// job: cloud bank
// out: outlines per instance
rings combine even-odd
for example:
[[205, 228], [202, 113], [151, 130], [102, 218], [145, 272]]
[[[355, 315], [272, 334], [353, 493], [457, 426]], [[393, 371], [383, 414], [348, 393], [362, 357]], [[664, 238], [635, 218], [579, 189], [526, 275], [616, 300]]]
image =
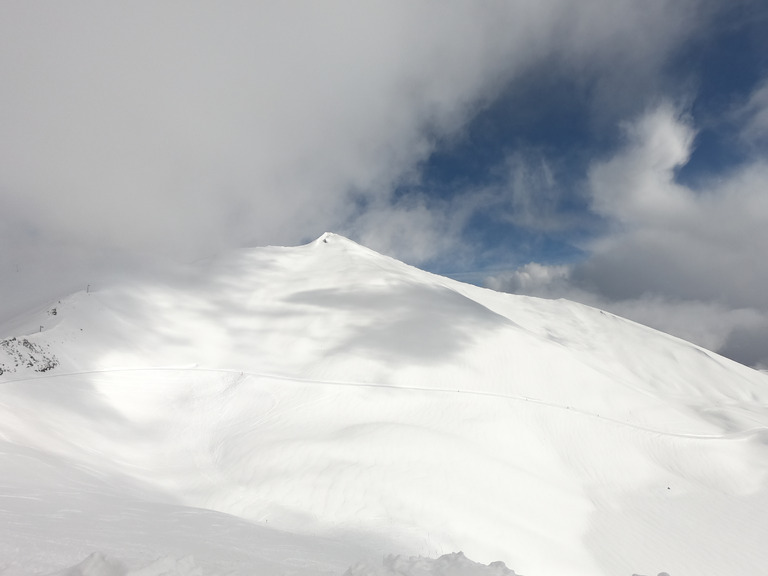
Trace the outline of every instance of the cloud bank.
[[[765, 154], [768, 101], [765, 83], [729, 113], [740, 126], [739, 141], [756, 155], [747, 165], [695, 189], [678, 183], [675, 176], [695, 145], [697, 126], [683, 114], [696, 82], [667, 71], [676, 54], [713, 33], [723, 11], [756, 5], [748, 0], [734, 4], [711, 0], [585, 0], [447, 1], [210, 2], [112, 3], [77, 0], [65, 3], [5, 3], [0, 8], [0, 254], [2, 317], [114, 271], [160, 273], [171, 260], [192, 260], [239, 246], [301, 243], [331, 229], [417, 265], [446, 259], [467, 268], [499, 248], [482, 235], [482, 219], [491, 213], [501, 227], [560, 235], [578, 232], [585, 260], [549, 269], [545, 262], [490, 278], [496, 288], [571, 296], [609, 307], [719, 349], [749, 362], [766, 356], [749, 343], [752, 334], [768, 342], [766, 287]], [[510, 108], [503, 113], [525, 117], [537, 100], [546, 103], [558, 86], [553, 77], [563, 77], [586, 104], [589, 130], [596, 133], [623, 121], [624, 141], [609, 154], [593, 159], [584, 186], [574, 186], [546, 148], [504, 150], [495, 185], [464, 183], [448, 192], [434, 193], [424, 179], [424, 167], [436, 152], [468, 141], [473, 121], [508, 94], [528, 93], [527, 109]]]
[[554, 0], [547, 2], [399, 2], [251, 3], [168, 2], [152, 5], [79, 1], [45, 6], [31, 2], [2, 7], [2, 105], [0, 109], [3, 202], [5, 241], [10, 227], [33, 243], [37, 236], [82, 246], [97, 243], [121, 250], [161, 250], [186, 254], [246, 243], [294, 242], [350, 220], [361, 203], [386, 199], [398, 182], [412, 173], [440, 140], [458, 133], [474, 112], [517, 75], [553, 55], [565, 56], [573, 67], [602, 67], [625, 60], [634, 66], [633, 77], [649, 77], [671, 44], [691, 27], [684, 15], [693, 2], [656, 2], [640, 11], [633, 2], [588, 1], [578, 5]]

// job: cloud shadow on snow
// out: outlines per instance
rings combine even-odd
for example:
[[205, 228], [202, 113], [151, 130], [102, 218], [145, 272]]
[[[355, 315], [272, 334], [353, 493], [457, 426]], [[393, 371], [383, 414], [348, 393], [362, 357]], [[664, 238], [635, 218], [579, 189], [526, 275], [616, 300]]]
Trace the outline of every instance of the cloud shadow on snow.
[[289, 304], [305, 308], [307, 313], [318, 314], [328, 319], [328, 338], [334, 343], [329, 354], [360, 354], [380, 360], [409, 360], [421, 365], [444, 362], [474, 343], [482, 334], [513, 325], [510, 320], [447, 288], [404, 283], [399, 285], [364, 287], [315, 289], [297, 293], [286, 299]]

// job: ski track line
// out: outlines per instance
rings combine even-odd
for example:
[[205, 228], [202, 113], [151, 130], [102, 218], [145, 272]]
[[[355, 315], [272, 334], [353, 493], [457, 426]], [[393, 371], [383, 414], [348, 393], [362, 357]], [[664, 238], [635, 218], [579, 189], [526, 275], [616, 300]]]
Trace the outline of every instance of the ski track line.
[[768, 431], [768, 427], [760, 427], [719, 435], [713, 435], [663, 431], [604, 416], [569, 406], [562, 405], [531, 397], [508, 395], [499, 393], [445, 388], [398, 385], [378, 383], [323, 380], [311, 379], [261, 372], [251, 372], [232, 369], [196, 367], [164, 367], [121, 368], [103, 369], [34, 376], [2, 380], [0, 384], [14, 383], [85, 375], [142, 372], [201, 372], [235, 374], [297, 383], [344, 387], [361, 387], [455, 394], [461, 394], [499, 398], [519, 402], [526, 402], [598, 419], [602, 421], [646, 432], [663, 436], [700, 440], [720, 440], [744, 438], [761, 431]]

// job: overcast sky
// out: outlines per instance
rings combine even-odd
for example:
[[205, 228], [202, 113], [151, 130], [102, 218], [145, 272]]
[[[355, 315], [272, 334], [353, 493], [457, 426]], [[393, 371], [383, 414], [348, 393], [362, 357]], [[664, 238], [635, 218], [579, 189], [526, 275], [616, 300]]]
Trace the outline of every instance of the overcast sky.
[[0, 3], [0, 318], [115, 272], [156, 274], [171, 261], [190, 261], [242, 246], [303, 243], [330, 229], [420, 267], [502, 290], [584, 301], [675, 334], [752, 365], [768, 364], [768, 4], [759, 0], [655, 0], [351, 1], [114, 2], [66, 1]]

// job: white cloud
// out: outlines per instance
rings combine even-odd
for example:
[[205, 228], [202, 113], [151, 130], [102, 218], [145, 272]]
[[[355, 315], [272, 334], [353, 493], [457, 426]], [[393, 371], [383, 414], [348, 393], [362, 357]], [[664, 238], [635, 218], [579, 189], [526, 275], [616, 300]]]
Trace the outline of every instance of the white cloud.
[[541, 296], [558, 297], [557, 294], [569, 291], [570, 287], [568, 283], [571, 270], [569, 266], [561, 265], [544, 265], [532, 262], [512, 271], [502, 273], [486, 278], [487, 287], [499, 291], [503, 291], [521, 294], [527, 294]]
[[509, 79], [544, 56], [558, 51], [590, 58], [626, 31], [622, 45], [639, 47], [650, 69], [671, 42], [662, 32], [687, 29], [676, 2], [659, 2], [654, 10], [636, 11], [642, 25], [618, 12], [614, 2], [593, 0], [576, 9], [567, 2], [542, 2], [441, 3], [377, 2], [361, 5], [355, 2], [235, 3], [222, 7], [194, 1], [145, 5], [77, 1], [40, 10], [31, 5], [6, 5], [3, 10], [0, 70], [4, 77], [0, 115], [4, 199], [17, 219], [25, 219], [40, 230], [59, 230], [77, 239], [145, 249], [161, 244], [185, 251], [191, 246], [266, 241], [293, 241], [343, 220], [349, 190], [385, 195], [392, 182], [427, 156], [437, 138], [461, 127], [475, 107]]
[[768, 311], [753, 308], [733, 308], [714, 301], [671, 298], [661, 294], [644, 294], [638, 297], [610, 299], [596, 291], [586, 289], [572, 277], [574, 267], [562, 265], [548, 266], [535, 263], [530, 263], [513, 271], [496, 274], [485, 278], [485, 286], [495, 290], [548, 298], [565, 298], [605, 310], [692, 342], [713, 351], [718, 351], [741, 362], [752, 365], [765, 365], [768, 361]]
[[[643, 298], [607, 303], [608, 309], [617, 314], [637, 321], [696, 343], [710, 350], [723, 350], [733, 334], [739, 331], [755, 332], [768, 329], [768, 315], [753, 308], [732, 309], [715, 302], [705, 302], [693, 300], [670, 300], [660, 296], [648, 296]], [[750, 359], [738, 358], [747, 361]]]
[[585, 246], [590, 254], [586, 261], [569, 267], [545, 267], [533, 264], [487, 281], [491, 286], [548, 297], [565, 297], [603, 308], [679, 336], [748, 363], [768, 363], [768, 268], [765, 264], [768, 251], [768, 161], [758, 158], [696, 191], [675, 182], [675, 169], [686, 162], [694, 144], [694, 130], [688, 119], [669, 104], [662, 104], [626, 127], [626, 146], [606, 161], [594, 164], [588, 177], [593, 209], [614, 224], [610, 232]]
[[666, 222], [688, 211], [693, 200], [691, 191], [674, 183], [674, 170], [688, 161], [695, 132], [679, 116], [671, 105], [663, 104], [624, 128], [627, 140], [624, 150], [607, 162], [597, 164], [592, 167], [589, 177], [593, 209], [600, 214], [631, 226], [638, 222]]
[[581, 273], [590, 277], [614, 297], [635, 296], [640, 292], [664, 293], [677, 298], [693, 298], [717, 301], [733, 307], [768, 306], [768, 294], [760, 287], [768, 285], [768, 268], [762, 264], [768, 244], [768, 200], [764, 192], [768, 176], [768, 163], [758, 159], [695, 191], [675, 182], [673, 169], [686, 161], [693, 142], [691, 127], [668, 106], [663, 106], [640, 119], [631, 129], [632, 136], [626, 148], [611, 159], [594, 167], [589, 176], [595, 210], [620, 224], [613, 234], [600, 239], [591, 246], [592, 258]]
[[[444, 2], [428, 1], [235, 2], [219, 4], [191, 0], [145, 3], [76, 0], [65, 4], [5, 3], [0, 6], [0, 160], [0, 274], [24, 262], [49, 270], [51, 285], [64, 276], [92, 276], [104, 268], [131, 265], [162, 255], [190, 259], [242, 244], [296, 244], [329, 229], [354, 230], [397, 256], [418, 261], [431, 257], [429, 243], [439, 238], [438, 249], [451, 250], [461, 229], [464, 199], [455, 206], [397, 204], [392, 190], [406, 174], [412, 174], [440, 141], [460, 133], [469, 119], [511, 81], [549, 59], [557, 59], [575, 74], [595, 79], [595, 90], [605, 101], [652, 84], [669, 51], [696, 32], [706, 18], [690, 19], [691, 10], [701, 14], [710, 0], [663, 0], [639, 7], [634, 0]], [[6, 303], [24, 289], [6, 287], [1, 295]], [[615, 70], [632, 70], [617, 78]]]
[[358, 238], [362, 244], [384, 254], [396, 254], [400, 258], [413, 263], [423, 263], [452, 251], [460, 250], [459, 233], [471, 211], [455, 202], [446, 202], [431, 200], [423, 196], [409, 196], [393, 203], [386, 202], [365, 211], [350, 225], [341, 231], [347, 235]]
[[535, 230], [556, 230], [568, 226], [560, 208], [565, 195], [547, 158], [541, 153], [530, 152], [526, 154], [518, 151], [507, 156], [504, 165], [505, 177], [498, 189], [490, 191], [493, 196], [498, 218], [508, 221], [520, 227]]
[[735, 116], [743, 122], [744, 127], [741, 133], [742, 139], [751, 144], [768, 144], [768, 81], [764, 81], [761, 86], [754, 90], [747, 102], [737, 110]]

